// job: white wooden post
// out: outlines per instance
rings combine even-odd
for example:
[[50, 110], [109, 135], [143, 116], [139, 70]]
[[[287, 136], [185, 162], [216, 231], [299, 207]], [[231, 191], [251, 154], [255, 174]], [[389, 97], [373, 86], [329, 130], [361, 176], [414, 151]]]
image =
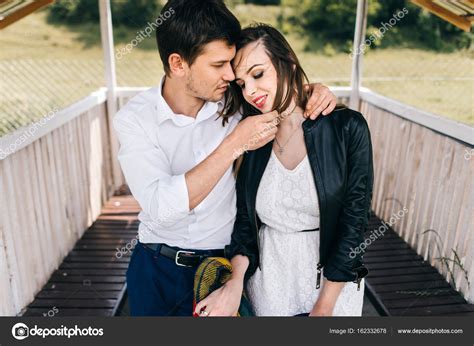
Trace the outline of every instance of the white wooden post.
[[350, 108], [357, 110], [359, 109], [359, 92], [361, 85], [363, 52], [360, 51], [360, 48], [365, 39], [367, 22], [368, 0], [358, 0], [357, 5], [357, 13], [356, 20], [352, 54], [351, 53], [352, 61], [351, 87]]
[[109, 134], [110, 148], [111, 148], [112, 174], [114, 184], [114, 188], [116, 189], [123, 183], [121, 170], [117, 159], [118, 149], [118, 141], [113, 128], [113, 118], [117, 111], [117, 87], [115, 61], [112, 19], [110, 0], [99, 0], [100, 22], [102, 46], [104, 57], [105, 73], [107, 92], [107, 114]]

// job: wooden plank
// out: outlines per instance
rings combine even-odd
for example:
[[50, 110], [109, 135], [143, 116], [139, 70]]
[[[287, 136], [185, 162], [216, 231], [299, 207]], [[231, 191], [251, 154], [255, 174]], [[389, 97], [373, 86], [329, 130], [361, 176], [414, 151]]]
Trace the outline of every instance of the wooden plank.
[[[106, 317], [113, 316], [114, 309], [73, 309], [63, 308], [58, 311], [59, 312], [53, 316], [58, 317], [65, 317], [84, 316], [88, 316]], [[27, 317], [42, 316], [47, 316], [48, 312], [50, 312], [52, 308], [32, 308], [27, 310], [23, 316]]]
[[403, 299], [394, 299], [385, 301], [384, 304], [390, 309], [404, 308], [423, 307], [427, 307], [439, 305], [445, 305], [466, 304], [466, 301], [459, 295], [450, 295], [446, 296], [438, 296], [432, 297], [418, 296], [413, 298]]
[[402, 256], [396, 256], [392, 257], [388, 256], [383, 256], [371, 258], [365, 258], [364, 256], [364, 262], [368, 264], [375, 263], [385, 263], [389, 261], [400, 262], [418, 260], [422, 261], [422, 257], [418, 255], [406, 255]]
[[35, 0], [23, 4], [21, 3], [11, 12], [7, 12], [7, 16], [0, 16], [0, 29], [4, 29], [6, 27], [27, 16], [33, 12], [47, 5], [51, 4], [55, 0]]
[[376, 243], [374, 242], [369, 246], [366, 248], [368, 249], [367, 253], [386, 250], [396, 250], [411, 249], [410, 246], [401, 240], [399, 241], [401, 242], [395, 242], [395, 241], [383, 243]]
[[110, 309], [114, 308], [117, 304], [117, 299], [37, 299], [29, 305], [29, 308], [50, 308], [55, 307], [60, 310], [63, 308], [70, 308], [85, 309], [89, 308], [100, 309]]
[[72, 263], [63, 262], [59, 267], [60, 270], [83, 269], [105, 269], [103, 270], [110, 269], [128, 269], [128, 262], [119, 262], [115, 261], [113, 262], [70, 262]]
[[370, 268], [369, 277], [371, 281], [374, 278], [386, 276], [409, 275], [417, 274], [438, 273], [437, 270], [429, 266], [414, 266], [416, 267], [393, 268], [376, 269]]
[[101, 238], [91, 239], [81, 238], [76, 244], [76, 246], [89, 245], [102, 245], [115, 246], [118, 244], [125, 244], [129, 242], [129, 238], [127, 237], [118, 237], [114, 239], [112, 238], [104, 238], [106, 239]]
[[390, 249], [382, 250], [382, 249], [374, 251], [375, 250], [370, 249], [370, 251], [366, 252], [364, 256], [365, 259], [372, 258], [382, 257], [387, 256], [397, 256], [395, 257], [402, 256], [417, 256], [416, 252], [413, 250], [409, 248], [404, 248], [406, 249]]
[[370, 271], [374, 269], [378, 269], [385, 270], [383, 269], [402, 268], [417, 267], [422, 266], [424, 262], [420, 259], [416, 260], [405, 261], [395, 262], [389, 262], [369, 263], [365, 262], [366, 265], [369, 270]]
[[53, 276], [74, 276], [78, 275], [85, 276], [83, 275], [92, 276], [107, 276], [105, 275], [112, 276], [124, 276], [126, 273], [126, 269], [102, 269], [78, 268], [70, 269], [64, 269], [56, 270], [53, 274]]
[[[85, 291], [72, 291], [50, 290], [41, 290], [36, 297], [38, 299], [73, 299], [82, 300], [93, 299], [97, 299], [97, 295], [95, 292]], [[101, 290], [100, 295], [102, 299], [118, 299], [120, 292], [116, 290], [112, 291]]]
[[377, 293], [386, 292], [392, 292], [410, 290], [424, 290], [430, 288], [448, 288], [452, 287], [445, 281], [439, 280], [438, 281], [426, 282], [415, 282], [405, 283], [397, 284], [399, 283], [391, 284], [375, 284], [373, 285]]
[[97, 283], [120, 283], [124, 284], [126, 280], [124, 276], [109, 276], [75, 275], [76, 276], [70, 275], [66, 276], [62, 275], [54, 275], [50, 278], [49, 283], [81, 283], [85, 280], [89, 281], [94, 285]]
[[370, 283], [373, 285], [386, 284], [407, 283], [425, 281], [429, 281], [442, 280], [442, 276], [438, 272], [434, 273], [419, 274], [405, 275], [396, 275], [398, 276], [393, 275], [380, 277], [370, 277]]
[[474, 306], [466, 304], [453, 304], [449, 305], [443, 305], [419, 307], [410, 308], [390, 309], [392, 316], [430, 316], [449, 315], [450, 313], [469, 312], [474, 312]]
[[121, 242], [117, 243], [113, 244], [115, 245], [107, 244], [80, 244], [82, 245], [77, 244], [75, 248], [75, 250], [82, 251], [87, 251], [108, 250], [118, 248], [125, 248], [125, 246], [130, 242]]
[[404, 299], [410, 299], [428, 297], [443, 297], [447, 296], [460, 295], [456, 292], [450, 287], [447, 288], [432, 288], [420, 290], [403, 290], [392, 292], [381, 292], [377, 294], [381, 300], [385, 303], [391, 300]]
[[410, 0], [414, 3], [419, 6], [424, 8], [430, 12], [458, 27], [466, 32], [470, 32], [471, 28], [471, 22], [467, 19], [456, 14], [437, 4], [432, 1], [426, 0]]
[[73, 249], [69, 254], [69, 256], [74, 257], [86, 256], [91, 257], [104, 257], [115, 258], [115, 256], [117, 252], [116, 250], [108, 251], [107, 250], [103, 251], [98, 251], [90, 250], [92, 251], [86, 250], [81, 250]]
[[104, 262], [104, 263], [117, 262], [128, 263], [130, 259], [129, 256], [124, 256], [120, 258], [112, 257], [105, 257], [99, 256], [101, 257], [80, 256], [70, 257], [72, 256], [67, 256], [64, 261], [65, 262], [72, 263], [77, 262], [75, 263], [82, 262], [93, 262], [97, 263]]
[[106, 291], [121, 291], [123, 288], [123, 284], [105, 283], [101, 283], [88, 285], [88, 281], [86, 281], [85, 284], [79, 283], [49, 283], [43, 287], [43, 290], [51, 290], [74, 291], [91, 291], [93, 292], [105, 290]]

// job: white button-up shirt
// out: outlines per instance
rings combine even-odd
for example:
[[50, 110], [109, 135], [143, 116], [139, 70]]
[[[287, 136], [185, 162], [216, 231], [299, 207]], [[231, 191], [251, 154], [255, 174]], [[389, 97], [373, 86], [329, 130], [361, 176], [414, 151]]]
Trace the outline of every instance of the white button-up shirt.
[[143, 209], [140, 213], [139, 240], [143, 243], [162, 243], [187, 249], [220, 249], [230, 243], [236, 212], [235, 178], [230, 167], [207, 197], [190, 212], [189, 205], [189, 197], [184, 174], [207, 158], [236, 126], [242, 116], [238, 115], [231, 117], [229, 123], [223, 126], [218, 114], [224, 101], [205, 103], [195, 118], [174, 113], [163, 98], [161, 90], [164, 77], [159, 86], [140, 93], [131, 99], [117, 114], [114, 119], [114, 125], [120, 144], [118, 158], [127, 182], [134, 197]]

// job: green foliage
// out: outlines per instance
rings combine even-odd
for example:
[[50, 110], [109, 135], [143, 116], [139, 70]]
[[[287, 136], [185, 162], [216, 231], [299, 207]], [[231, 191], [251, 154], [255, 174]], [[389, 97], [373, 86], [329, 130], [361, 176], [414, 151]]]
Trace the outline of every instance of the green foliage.
[[160, 8], [156, 0], [127, 0], [120, 8], [118, 19], [120, 23], [128, 27], [133, 27], [137, 28], [141, 27], [146, 26], [149, 21], [152, 21], [159, 16]]
[[[400, 19], [388, 30], [371, 44], [371, 48], [384, 47], [399, 47], [420, 48], [441, 51], [451, 51], [456, 49], [469, 48], [472, 41], [472, 35], [464, 32], [451, 24], [431, 14], [406, 0], [389, 0], [379, 1], [371, 0], [369, 3], [367, 25], [367, 38], [378, 33], [383, 24], [388, 22], [398, 14]], [[291, 6], [294, 10], [291, 15], [279, 19], [280, 26], [285, 32], [302, 30], [308, 40], [308, 49], [313, 50], [320, 50], [329, 43], [333, 45], [342, 51], [350, 51], [353, 40], [357, 6], [357, 0], [334, 1], [330, 0], [282, 0], [283, 6]]]
[[[158, 0], [112, 0], [111, 3], [113, 25], [122, 25], [133, 28], [138, 28], [147, 25], [148, 21], [152, 21], [159, 15], [160, 7]], [[100, 19], [98, 0], [56, 0], [54, 4], [49, 7], [48, 21], [54, 23], [68, 24], [91, 23], [98, 23]]]
[[281, 1], [282, 0], [245, 0], [245, 3], [250, 4], [248, 3], [259, 5], [280, 5]]

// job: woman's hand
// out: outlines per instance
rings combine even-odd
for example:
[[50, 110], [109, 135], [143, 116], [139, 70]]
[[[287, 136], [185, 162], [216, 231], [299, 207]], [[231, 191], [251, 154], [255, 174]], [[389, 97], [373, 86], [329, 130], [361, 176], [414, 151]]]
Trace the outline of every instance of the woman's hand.
[[328, 316], [332, 316], [332, 314], [333, 308], [329, 308], [329, 307], [326, 308], [322, 307], [318, 307], [315, 305], [309, 315], [309, 317], [317, 317]]
[[320, 294], [309, 316], [332, 316], [335, 305], [340, 293], [344, 286], [346, 282], [335, 282], [324, 279]]
[[220, 288], [211, 293], [209, 296], [196, 305], [195, 313], [200, 316], [204, 317], [211, 316], [236, 316], [240, 305], [243, 289], [243, 280], [231, 279]]
[[332, 112], [335, 108], [337, 104], [337, 97], [329, 89], [329, 88], [322, 84], [318, 83], [314, 84], [305, 85], [305, 89], [310, 93], [310, 96], [307, 103], [304, 115], [314, 120], [322, 113], [323, 115], [327, 115]]

